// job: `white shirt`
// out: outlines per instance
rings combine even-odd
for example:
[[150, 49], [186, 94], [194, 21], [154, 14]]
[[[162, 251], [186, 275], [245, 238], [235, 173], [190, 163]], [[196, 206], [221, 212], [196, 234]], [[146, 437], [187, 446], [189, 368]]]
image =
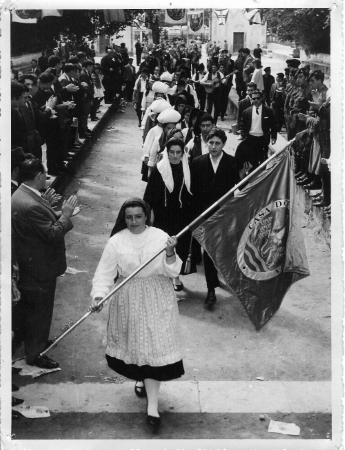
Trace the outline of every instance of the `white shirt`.
[[223, 153], [223, 151], [220, 156], [215, 160], [217, 161], [214, 161], [214, 159], [210, 153], [210, 158], [213, 168], [215, 174], [217, 170], [221, 159], [222, 159]]
[[265, 90], [264, 89], [264, 82], [263, 77], [262, 70], [260, 67], [259, 69], [255, 69], [252, 76], [251, 82], [253, 82], [257, 85], [257, 89], [261, 91]]
[[255, 136], [263, 136], [262, 123], [262, 105], [260, 105], [258, 109], [259, 114], [257, 114], [255, 106], [252, 106], [252, 113], [251, 128], [249, 132], [250, 135]]
[[146, 80], [140, 79], [140, 92], [144, 93], [145, 91], [146, 93]]
[[[223, 80], [224, 76], [221, 72], [217, 71], [216, 72], [214, 75], [211, 71], [211, 78], [212, 80], [219, 77], [217, 75], [219, 72], [220, 78], [221, 80], [222, 78]], [[208, 73], [206, 73], [206, 75], [199, 81], [203, 82], [206, 82], [208, 79]]]

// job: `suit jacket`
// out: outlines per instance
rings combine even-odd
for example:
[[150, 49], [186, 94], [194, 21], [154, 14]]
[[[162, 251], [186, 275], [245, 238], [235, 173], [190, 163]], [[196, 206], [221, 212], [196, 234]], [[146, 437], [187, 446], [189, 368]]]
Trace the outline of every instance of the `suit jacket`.
[[[273, 140], [277, 138], [277, 133], [273, 110], [265, 105], [262, 105], [262, 128], [264, 135], [265, 145], [269, 145], [271, 136]], [[252, 114], [252, 107], [248, 107], [243, 113], [241, 119], [241, 134], [243, 138], [247, 138], [249, 134], [251, 128]]]
[[51, 280], [61, 275], [65, 272], [66, 268], [65, 246], [64, 237], [67, 232], [73, 228], [73, 224], [69, 218], [63, 215], [59, 218], [55, 212], [47, 202], [23, 184], [12, 195], [11, 203], [12, 207], [12, 230], [14, 250], [19, 267], [20, 277], [25, 280], [47, 281]]
[[191, 191], [193, 195], [193, 208], [195, 216], [200, 214], [219, 199], [239, 182], [239, 172], [236, 163], [235, 158], [229, 155], [223, 151], [223, 155], [215, 174], [213, 168], [209, 154], [202, 155], [193, 159], [191, 166]]
[[238, 102], [238, 108], [237, 121], [238, 131], [240, 128], [241, 124], [241, 120], [243, 112], [248, 108], [252, 106], [251, 101], [247, 96], [246, 98]]
[[11, 146], [17, 146], [22, 147], [24, 153], [29, 153], [28, 146], [28, 140], [26, 132], [26, 127], [24, 119], [17, 108], [11, 108]]
[[34, 110], [32, 105], [29, 100], [26, 105], [19, 108], [19, 110], [24, 120], [26, 129], [26, 133], [28, 144], [28, 152], [39, 158], [43, 157], [42, 156], [42, 148], [41, 150], [42, 141], [39, 133], [36, 127], [36, 119]]
[[91, 76], [87, 71], [86, 69], [83, 69], [79, 77], [79, 79], [80, 83], [84, 82], [88, 84], [88, 87], [86, 91], [87, 97], [85, 97], [89, 100], [92, 100], [94, 96], [94, 88]]
[[[124, 67], [123, 80], [129, 82], [133, 82], [135, 79], [136, 70], [135, 67], [131, 66], [128, 64]], [[133, 70], [134, 68], [134, 72]]]

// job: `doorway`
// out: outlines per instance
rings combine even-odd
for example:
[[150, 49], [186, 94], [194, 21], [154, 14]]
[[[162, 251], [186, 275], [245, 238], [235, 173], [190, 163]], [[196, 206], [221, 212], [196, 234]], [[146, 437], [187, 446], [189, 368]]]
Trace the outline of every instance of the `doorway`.
[[234, 32], [233, 35], [233, 52], [234, 54], [237, 53], [240, 48], [244, 47], [244, 32]]

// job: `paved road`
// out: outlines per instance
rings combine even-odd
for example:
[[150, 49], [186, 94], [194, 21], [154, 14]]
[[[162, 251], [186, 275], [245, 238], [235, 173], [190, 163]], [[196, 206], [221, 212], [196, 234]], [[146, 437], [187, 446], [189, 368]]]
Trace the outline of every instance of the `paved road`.
[[[145, 422], [145, 401], [134, 396], [132, 382], [118, 376], [106, 366], [102, 341], [106, 326], [107, 310], [94, 314], [51, 351], [50, 356], [60, 362], [62, 370], [34, 380], [17, 375], [13, 381], [22, 387], [16, 395], [31, 405], [49, 406], [51, 418], [33, 420], [22, 418], [14, 420], [12, 431], [16, 440], [30, 439], [225, 439], [222, 449], [237, 448], [232, 439], [299, 439], [294, 436], [285, 436], [267, 431], [270, 419], [296, 423], [301, 429], [301, 439], [325, 439], [331, 428], [330, 252], [324, 241], [316, 239], [312, 231], [304, 227], [311, 276], [295, 284], [288, 293], [279, 312], [261, 332], [256, 332], [248, 320], [241, 306], [224, 285], [217, 289], [218, 302], [214, 313], [206, 310], [203, 302], [207, 291], [202, 267], [198, 265], [198, 273], [183, 277], [185, 290], [178, 295], [184, 360], [186, 375], [179, 380], [163, 384], [160, 405], [163, 424], [159, 435], [152, 435]], [[133, 107], [129, 103], [125, 113], [112, 118], [66, 191], [65, 196], [77, 192], [82, 212], [73, 219], [75, 227], [67, 236], [67, 266], [87, 271], [76, 275], [67, 274], [58, 280], [57, 293], [51, 336], [59, 336], [66, 325], [82, 316], [89, 306], [92, 277], [112, 228], [120, 206], [127, 197], [144, 194], [145, 184], [140, 178], [141, 139]], [[236, 138], [229, 133], [229, 152], [237, 145]], [[81, 448], [72, 440], [66, 448]], [[135, 448], [153, 448], [144, 442]], [[164, 445], [156, 441], [154, 449]], [[122, 447], [118, 441], [119, 448], [133, 448], [129, 445]], [[213, 448], [211, 443], [203, 448]]]

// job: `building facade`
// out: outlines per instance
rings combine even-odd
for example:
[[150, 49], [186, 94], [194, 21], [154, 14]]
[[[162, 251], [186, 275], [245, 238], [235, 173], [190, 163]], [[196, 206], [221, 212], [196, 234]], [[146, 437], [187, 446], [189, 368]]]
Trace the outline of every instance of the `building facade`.
[[212, 12], [212, 17], [210, 27], [211, 28], [210, 39], [219, 43], [222, 48], [225, 40], [228, 42], [228, 49], [230, 53], [235, 54], [237, 53], [239, 48], [243, 47], [248, 48], [252, 51], [259, 43], [261, 47], [266, 46], [266, 34], [267, 28], [266, 24], [262, 25], [256, 24], [250, 25], [249, 21], [246, 19], [241, 9], [214, 9]]

